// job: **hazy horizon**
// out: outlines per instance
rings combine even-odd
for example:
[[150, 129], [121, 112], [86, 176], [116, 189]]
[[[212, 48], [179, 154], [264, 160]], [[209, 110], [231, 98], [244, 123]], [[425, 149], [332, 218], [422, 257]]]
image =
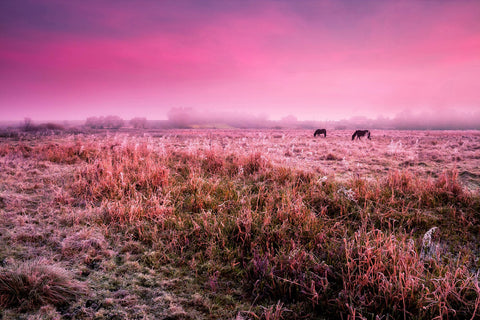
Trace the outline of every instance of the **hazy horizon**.
[[168, 112], [175, 108], [193, 109], [210, 114], [242, 114], [276, 120], [292, 116], [301, 121], [331, 121], [361, 117], [372, 119], [400, 119], [411, 123], [423, 118], [446, 123], [450, 121], [480, 126], [480, 2], [471, 0], [447, 1], [382, 1], [370, 0], [358, 2], [347, 0], [294, 1], [276, 0], [219, 1], [209, 0], [199, 2], [191, 0], [168, 1], [112, 1], [4, 0], [0, 5], [0, 119], [20, 121], [26, 116], [38, 121], [82, 120], [92, 116], [117, 115], [125, 119], [144, 117], [151, 119], [168, 119]]
[[234, 112], [211, 112], [186, 108], [173, 108], [167, 114], [167, 119], [154, 119], [145, 117], [123, 118], [113, 114], [105, 116], [91, 116], [84, 119], [63, 119], [59, 120], [49, 119], [33, 119], [27, 116], [23, 119], [11, 120], [0, 119], [0, 127], [35, 128], [41, 128], [49, 124], [58, 124], [64, 128], [83, 126], [87, 128], [114, 128], [127, 127], [156, 129], [181, 128], [288, 128], [311, 129], [315, 128], [340, 129], [387, 129], [410, 130], [480, 130], [480, 111], [476, 112], [463, 114], [453, 113], [446, 119], [445, 114], [423, 113], [416, 114], [408, 113], [401, 113], [392, 118], [386, 117], [371, 118], [360, 116], [336, 120], [300, 120], [293, 115], [289, 115], [281, 119], [271, 119], [266, 115], [256, 115]]

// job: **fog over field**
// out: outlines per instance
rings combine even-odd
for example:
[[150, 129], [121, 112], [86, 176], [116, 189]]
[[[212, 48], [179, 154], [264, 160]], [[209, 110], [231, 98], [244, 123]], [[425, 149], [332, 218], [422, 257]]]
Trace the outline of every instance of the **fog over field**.
[[167, 114], [168, 120], [173, 126], [187, 127], [189, 126], [207, 124], [213, 125], [228, 124], [234, 127], [259, 127], [261, 128], [277, 126], [288, 128], [312, 128], [316, 126], [326, 127], [330, 129], [341, 128], [363, 128], [361, 127], [380, 129], [445, 129], [455, 130], [470, 129], [480, 129], [480, 111], [464, 112], [453, 110], [417, 113], [419, 112], [404, 111], [390, 118], [380, 116], [375, 118], [370, 118], [362, 116], [352, 117], [339, 120], [322, 120], [322, 116], [315, 120], [300, 120], [293, 114], [288, 115], [280, 119], [273, 120], [268, 114], [261, 114], [256, 116], [240, 111], [234, 112], [222, 111], [216, 112], [205, 110], [198, 110], [194, 108], [171, 108]]
[[192, 108], [171, 108], [167, 114], [167, 118], [163, 120], [153, 119], [147, 119], [147, 117], [135, 117], [131, 119], [124, 119], [118, 116], [94, 116], [81, 120], [38, 120], [27, 117], [21, 120], [0, 121], [0, 128], [24, 128], [27, 121], [34, 126], [44, 126], [49, 123], [59, 125], [66, 129], [74, 127], [81, 129], [85, 127], [99, 126], [112, 127], [108, 123], [102, 126], [101, 122], [107, 122], [112, 121], [116, 122], [113, 127], [118, 128], [138, 127], [154, 129], [167, 128], [247, 128], [258, 128], [311, 129], [320, 128], [328, 128], [329, 130], [356, 129], [362, 128], [377, 129], [412, 130], [480, 130], [480, 111], [460, 113], [456, 112], [432, 113], [415, 113], [407, 112], [401, 113], [392, 118], [379, 117], [375, 118], [369, 118], [361, 116], [338, 120], [300, 120], [295, 116], [291, 114], [279, 119], [272, 119], [266, 114], [254, 115], [243, 112], [231, 112], [225, 111], [215, 112]]

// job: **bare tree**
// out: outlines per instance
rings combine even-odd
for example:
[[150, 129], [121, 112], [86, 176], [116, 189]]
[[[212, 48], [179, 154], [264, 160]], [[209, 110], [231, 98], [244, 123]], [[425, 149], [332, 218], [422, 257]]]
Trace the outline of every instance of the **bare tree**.
[[170, 109], [167, 115], [170, 122], [172, 124], [177, 127], [186, 127], [191, 124], [192, 120], [192, 116], [194, 112], [195, 111], [191, 108], [174, 108]]
[[130, 120], [130, 123], [134, 128], [139, 129], [145, 129], [147, 125], [147, 119], [144, 117], [135, 117]]
[[122, 127], [123, 125], [124, 127], [124, 120], [118, 116], [115, 116], [111, 115], [104, 118], [105, 127], [108, 128], [117, 129]]
[[25, 117], [24, 119], [24, 123], [23, 128], [25, 131], [29, 131], [32, 130], [34, 126], [33, 123], [32, 119], [28, 117]]
[[99, 129], [103, 128], [103, 122], [101, 118], [97, 117], [90, 117], [86, 119], [86, 121], [85, 126], [92, 129]]

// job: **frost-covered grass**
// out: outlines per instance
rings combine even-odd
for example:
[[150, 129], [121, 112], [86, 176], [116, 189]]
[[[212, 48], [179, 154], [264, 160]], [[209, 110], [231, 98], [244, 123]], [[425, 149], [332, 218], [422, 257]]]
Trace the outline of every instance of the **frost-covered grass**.
[[372, 131], [372, 140], [352, 141], [347, 131], [327, 132], [327, 138], [313, 138], [313, 132], [303, 131], [184, 130], [141, 133], [44, 137], [27, 136], [22, 140], [3, 138], [0, 143], [0, 300], [3, 318], [57, 318], [236, 319], [350, 318], [479, 318], [480, 290], [478, 282], [480, 197], [478, 191], [480, 136], [479, 132], [420, 132]]

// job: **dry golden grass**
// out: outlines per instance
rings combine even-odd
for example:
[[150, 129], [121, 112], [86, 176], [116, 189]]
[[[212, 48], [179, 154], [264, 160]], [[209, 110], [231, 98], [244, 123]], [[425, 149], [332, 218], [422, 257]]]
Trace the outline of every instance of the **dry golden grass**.
[[41, 137], [1, 138], [0, 147], [0, 302], [4, 308], [0, 315], [10, 318], [219, 319], [372, 318], [478, 318], [480, 299], [478, 277], [480, 248], [478, 239], [480, 210], [479, 183], [480, 134], [476, 132], [372, 132], [372, 141], [351, 141], [347, 131], [329, 132], [327, 138], [313, 138], [313, 132], [301, 131], [184, 130], [143, 133]]

